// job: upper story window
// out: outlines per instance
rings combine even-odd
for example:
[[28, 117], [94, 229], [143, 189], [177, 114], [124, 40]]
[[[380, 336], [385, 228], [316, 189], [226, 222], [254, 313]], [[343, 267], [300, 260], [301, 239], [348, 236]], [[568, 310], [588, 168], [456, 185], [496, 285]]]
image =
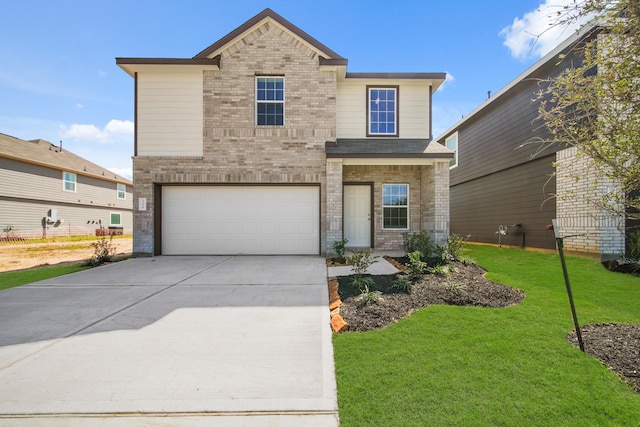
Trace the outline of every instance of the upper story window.
[[455, 157], [450, 160], [450, 168], [452, 168], [457, 167], [458, 163], [458, 134], [457, 132], [446, 138], [445, 142], [445, 146], [449, 149], [454, 152], [454, 156]]
[[399, 86], [389, 87], [367, 86], [367, 92], [368, 96], [367, 103], [367, 136], [398, 136], [398, 98]]
[[398, 229], [405, 230], [409, 228], [409, 212], [408, 210], [409, 184], [383, 184], [382, 188], [383, 204], [382, 202], [383, 212], [383, 229]]
[[121, 200], [125, 200], [126, 198], [126, 185], [124, 184], [117, 184], [117, 198]]
[[259, 126], [284, 126], [284, 77], [256, 77], [256, 124]]
[[63, 172], [63, 191], [76, 192], [77, 177], [76, 174], [68, 172]]

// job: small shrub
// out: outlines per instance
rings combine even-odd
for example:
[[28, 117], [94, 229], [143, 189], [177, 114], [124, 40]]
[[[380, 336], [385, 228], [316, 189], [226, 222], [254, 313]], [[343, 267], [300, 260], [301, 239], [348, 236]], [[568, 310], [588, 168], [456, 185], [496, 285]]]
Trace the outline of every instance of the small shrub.
[[396, 292], [399, 292], [410, 293], [413, 285], [412, 281], [408, 279], [405, 277], [400, 277], [395, 280], [392, 285], [392, 290]]
[[334, 241], [332, 246], [335, 253], [336, 253], [336, 257], [332, 258], [333, 261], [339, 263], [345, 263], [346, 261], [345, 255], [346, 249], [346, 244], [348, 243], [348, 239], [343, 238], [343, 239], [338, 241]]
[[115, 254], [115, 248], [112, 243], [113, 236], [111, 236], [107, 241], [106, 237], [102, 237], [95, 242], [90, 245], [94, 248], [94, 253], [93, 257], [86, 261], [85, 261], [84, 265], [93, 267], [101, 265], [107, 262], [110, 262]]
[[459, 295], [464, 288], [464, 286], [459, 284], [460, 283], [452, 282], [448, 281], [445, 286], [447, 290], [448, 291], [455, 295]]
[[427, 261], [431, 256], [432, 258], [435, 248], [435, 246], [431, 240], [430, 236], [424, 232], [419, 233], [403, 233], [403, 243], [406, 254], [409, 254], [419, 250], [422, 260]]
[[438, 265], [430, 267], [427, 268], [427, 272], [438, 276], [443, 276], [443, 277], [449, 274], [453, 269], [450, 265]]
[[427, 267], [427, 263], [422, 260], [420, 251], [415, 251], [408, 254], [409, 259], [409, 263], [406, 265], [409, 271], [409, 275], [411, 279], [415, 279], [421, 275]]
[[375, 284], [374, 280], [371, 277], [367, 276], [356, 276], [351, 280], [352, 285], [356, 287], [361, 291], [366, 288], [367, 289]]
[[360, 306], [365, 306], [372, 303], [377, 303], [383, 300], [381, 296], [381, 291], [370, 291], [369, 287], [367, 286], [361, 290], [361, 294], [354, 299], [359, 303]]
[[462, 252], [464, 248], [466, 239], [467, 239], [471, 236], [468, 235], [464, 238], [456, 234], [451, 234], [448, 238], [446, 249], [446, 255], [448, 261], [460, 261], [462, 256]]
[[376, 260], [379, 256], [374, 256], [371, 250], [364, 252], [359, 252], [355, 253], [350, 257], [347, 258], [350, 265], [351, 263], [353, 273], [357, 276], [361, 276], [365, 274], [367, 270]]

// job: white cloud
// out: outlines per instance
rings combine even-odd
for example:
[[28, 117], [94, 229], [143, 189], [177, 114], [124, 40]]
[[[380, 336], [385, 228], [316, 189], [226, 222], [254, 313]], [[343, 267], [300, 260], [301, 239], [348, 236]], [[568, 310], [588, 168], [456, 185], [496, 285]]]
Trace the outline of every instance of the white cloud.
[[132, 121], [124, 120], [125, 121], [113, 119], [105, 126], [105, 131], [114, 134], [120, 134], [124, 135], [133, 136], [134, 132], [134, 124]]
[[70, 126], [61, 126], [60, 133], [60, 137], [67, 138], [81, 142], [89, 142], [108, 143], [115, 142], [116, 139], [129, 138], [133, 136], [134, 130], [134, 126], [133, 122], [125, 120], [125, 121], [112, 119], [102, 130], [93, 124], [73, 124]]
[[569, 25], [556, 25], [559, 16], [566, 11], [565, 7], [575, 5], [574, 0], [545, 0], [538, 8], [524, 14], [522, 18], [516, 17], [512, 24], [502, 29], [499, 35], [505, 38], [503, 43], [510, 51], [512, 56], [517, 59], [524, 60], [532, 58], [540, 58], [557, 46], [563, 40], [570, 36], [583, 22], [575, 22]]

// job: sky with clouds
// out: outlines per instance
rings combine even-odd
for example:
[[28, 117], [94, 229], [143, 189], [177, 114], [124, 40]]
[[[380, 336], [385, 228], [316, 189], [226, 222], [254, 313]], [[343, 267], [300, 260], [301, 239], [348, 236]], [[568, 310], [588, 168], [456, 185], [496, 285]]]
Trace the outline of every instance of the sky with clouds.
[[348, 60], [348, 72], [447, 72], [448, 80], [433, 96], [434, 137], [444, 131], [485, 100], [489, 91], [496, 93], [575, 30], [550, 26], [560, 9], [574, 0], [500, 0], [439, 2], [397, 0], [392, 6], [379, 0], [326, 0], [322, 2], [279, 0], [216, 0], [205, 2], [197, 0], [123, 0], [97, 1], [71, 0], [23, 0], [2, 5], [3, 27], [0, 35], [0, 132], [23, 139], [44, 139], [57, 144], [62, 140], [65, 148], [121, 175], [131, 178], [134, 123], [133, 79], [115, 65], [115, 57], [190, 58], [266, 8], [270, 8]]

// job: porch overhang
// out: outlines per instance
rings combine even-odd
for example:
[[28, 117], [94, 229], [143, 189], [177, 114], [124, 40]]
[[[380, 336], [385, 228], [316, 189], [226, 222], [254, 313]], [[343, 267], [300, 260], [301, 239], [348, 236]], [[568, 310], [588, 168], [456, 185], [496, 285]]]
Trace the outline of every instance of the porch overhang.
[[343, 165], [429, 165], [442, 162], [447, 163], [454, 157], [454, 153], [439, 143], [426, 139], [339, 139], [335, 141], [326, 141], [325, 150], [327, 161], [342, 162]]

